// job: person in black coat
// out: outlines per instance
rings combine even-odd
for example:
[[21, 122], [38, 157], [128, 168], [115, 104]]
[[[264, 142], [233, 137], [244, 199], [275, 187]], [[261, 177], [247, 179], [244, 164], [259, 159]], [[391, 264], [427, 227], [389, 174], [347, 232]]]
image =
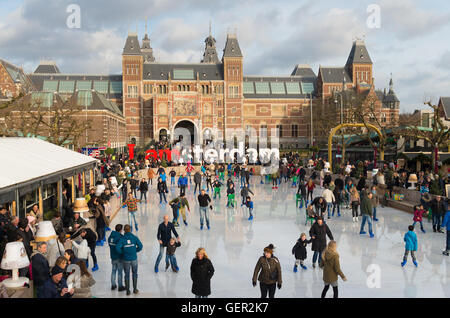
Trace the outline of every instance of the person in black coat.
[[145, 197], [145, 202], [147, 202], [148, 182], [144, 179], [143, 178], [139, 185], [140, 197], [141, 202], [142, 200], [142, 198]]
[[42, 288], [41, 298], [70, 298], [73, 296], [74, 290], [73, 288], [69, 290], [66, 280], [63, 276], [64, 270], [58, 266], [53, 266], [51, 273], [51, 277], [46, 280], [43, 285]]
[[363, 175], [361, 175], [357, 185], [357, 189], [359, 192], [363, 191], [366, 187], [366, 180]]
[[293, 271], [297, 273], [298, 265], [300, 265], [302, 269], [306, 270], [308, 268], [304, 265], [304, 261], [307, 257], [307, 250], [306, 248], [308, 244], [312, 242], [312, 239], [308, 240], [306, 238], [306, 234], [302, 233], [296, 243], [292, 249], [292, 253], [295, 257], [296, 260], [295, 263]]
[[41, 298], [42, 296], [44, 283], [50, 278], [50, 269], [48, 261], [44, 255], [47, 251], [47, 242], [39, 242], [37, 245], [37, 252], [32, 255], [31, 259], [33, 278], [34, 286], [36, 286], [37, 298]]
[[203, 248], [199, 248], [196, 252], [196, 257], [192, 260], [190, 272], [191, 278], [193, 282], [191, 292], [198, 298], [207, 298], [211, 293], [211, 288], [210, 283], [211, 279], [214, 274], [214, 268], [206, 253], [206, 252]]
[[436, 196], [436, 198], [431, 201], [432, 218], [433, 230], [434, 232], [438, 232], [443, 233], [443, 230], [441, 229], [442, 217], [445, 215], [446, 211], [444, 201], [441, 196]]
[[336, 209], [337, 211], [337, 215], [340, 216], [340, 205], [342, 201], [342, 188], [340, 188], [337, 186], [336, 185], [333, 191], [333, 194], [335, 198], [334, 202], [333, 203], [333, 208], [332, 215], [333, 217]]
[[158, 178], [157, 189], [158, 192], [160, 197], [160, 205], [162, 202], [163, 197], [165, 202], [166, 203], [167, 203], [166, 194], [168, 191], [167, 186], [165, 182], [163, 182], [161, 178]]
[[322, 197], [315, 197], [311, 204], [315, 207], [316, 214], [320, 216], [323, 216], [326, 210], [327, 205], [325, 199]]
[[312, 251], [314, 251], [313, 260], [313, 268], [315, 268], [315, 264], [317, 260], [320, 266], [322, 259], [322, 252], [325, 250], [327, 243], [326, 237], [328, 236], [330, 240], [334, 240], [333, 236], [329, 228], [323, 221], [323, 217], [318, 217], [316, 221], [312, 226], [309, 232], [311, 238], [313, 239], [312, 244]]

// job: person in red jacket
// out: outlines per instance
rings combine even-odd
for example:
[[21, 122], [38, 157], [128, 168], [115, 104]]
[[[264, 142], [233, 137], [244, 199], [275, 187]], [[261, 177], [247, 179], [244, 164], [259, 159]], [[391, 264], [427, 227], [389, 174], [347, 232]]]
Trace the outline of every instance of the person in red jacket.
[[311, 198], [310, 201], [313, 201], [313, 193], [315, 186], [315, 182], [314, 184], [313, 179], [309, 179], [308, 183], [307, 184], [307, 195], [306, 197], [307, 201], [306, 205], [308, 205], [309, 201], [308, 199], [309, 197]]
[[418, 205], [414, 207], [414, 213], [413, 222], [414, 220], [413, 227], [414, 227], [416, 223], [420, 223], [421, 229], [422, 232], [425, 233], [422, 222], [423, 218], [424, 217], [422, 216], [427, 214], [422, 205]]

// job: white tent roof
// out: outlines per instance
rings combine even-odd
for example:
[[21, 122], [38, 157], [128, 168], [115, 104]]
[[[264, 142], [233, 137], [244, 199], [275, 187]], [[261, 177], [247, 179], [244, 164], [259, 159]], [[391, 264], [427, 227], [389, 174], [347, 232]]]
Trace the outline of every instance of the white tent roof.
[[88, 164], [96, 162], [96, 159], [36, 138], [27, 138], [5, 137], [0, 139], [0, 189], [55, 173]]

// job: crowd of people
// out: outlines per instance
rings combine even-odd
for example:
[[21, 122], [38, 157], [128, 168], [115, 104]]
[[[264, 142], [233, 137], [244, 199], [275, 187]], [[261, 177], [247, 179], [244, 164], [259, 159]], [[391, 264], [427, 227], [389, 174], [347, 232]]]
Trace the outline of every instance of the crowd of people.
[[[240, 206], [245, 208], [250, 222], [254, 219], [253, 185], [258, 184], [272, 184], [272, 191], [277, 191], [281, 183], [289, 183], [294, 192], [300, 214], [304, 206], [306, 223], [311, 222], [308, 238], [306, 233], [301, 233], [292, 250], [295, 260], [293, 271], [307, 270], [307, 247], [311, 244], [312, 256], [312, 268], [323, 268], [324, 298], [331, 284], [334, 297], [338, 297], [338, 275], [345, 281], [346, 277], [340, 269], [337, 245], [327, 221], [334, 217], [341, 217], [343, 210], [351, 210], [352, 222], [361, 222], [359, 234], [366, 235], [366, 223], [369, 237], [374, 238], [373, 222], [377, 222], [377, 208], [380, 204], [379, 186], [386, 186], [390, 197], [394, 186], [410, 188], [409, 172], [390, 164], [376, 170], [367, 162], [340, 164], [333, 178], [328, 163], [322, 159], [304, 161], [296, 154], [289, 153], [281, 158], [278, 169], [265, 169], [261, 166], [259, 182], [250, 182], [255, 174], [254, 167], [236, 163], [202, 163], [198, 170], [189, 162], [181, 168], [156, 166], [156, 173], [147, 160], [130, 160], [125, 156], [105, 160], [98, 168], [99, 181], [92, 185], [85, 197], [91, 216], [87, 220], [73, 211], [74, 204], [67, 195], [69, 189], [65, 186], [63, 192], [63, 213], [56, 212], [51, 220], [58, 239], [31, 245], [36, 229], [36, 224], [44, 220], [39, 206], [35, 205], [24, 218], [12, 217], [5, 207], [0, 208], [1, 254], [8, 242], [22, 241], [31, 263], [29, 268], [20, 269], [20, 276], [27, 276], [33, 279], [37, 297], [48, 298], [91, 297], [90, 288], [95, 282], [92, 273], [99, 270], [95, 249], [107, 242], [110, 250], [111, 266], [111, 289], [138, 294], [138, 254], [144, 247], [137, 234], [139, 229], [136, 217], [139, 204], [148, 204], [148, 191], [158, 193], [160, 206], [166, 206], [172, 210], [172, 221], [167, 213], [157, 230], [156, 237], [160, 248], [154, 266], [154, 272], [159, 273], [159, 265], [165, 253], [165, 270], [171, 269], [175, 274], [179, 272], [175, 251], [183, 246], [176, 230], [182, 223], [188, 227], [186, 212], [190, 212], [194, 202], [189, 202], [186, 195], [187, 190], [192, 191], [199, 207], [199, 230], [210, 230], [212, 226], [209, 214], [216, 200], [221, 198], [221, 187], [226, 187], [226, 209], [237, 208], [236, 191], [240, 190]], [[414, 264], [418, 266], [414, 253], [418, 244], [414, 226], [419, 223], [424, 234], [423, 216], [431, 215], [434, 232], [443, 232], [442, 228], [447, 228], [447, 247], [443, 254], [448, 256], [450, 251], [450, 214], [448, 210], [448, 200], [440, 193], [433, 198], [429, 191], [438, 184], [442, 192], [448, 179], [418, 171], [417, 189], [421, 194], [421, 204], [414, 207], [413, 221], [404, 237], [405, 253], [401, 266], [405, 266], [410, 253]], [[271, 244], [265, 248], [255, 267], [252, 282], [254, 287], [259, 280], [261, 297], [274, 297], [276, 288], [282, 288], [282, 277], [280, 261], [274, 254], [275, 247]], [[197, 248], [191, 265], [192, 293], [197, 297], [208, 297], [211, 293], [211, 280], [214, 274], [214, 267], [204, 248]], [[109, 228], [113, 215], [112, 200], [120, 202], [119, 207], [127, 208], [128, 224], [116, 224], [114, 230]], [[177, 187], [179, 191], [174, 198], [168, 198], [169, 188]], [[376, 172], [374, 177], [368, 178], [368, 171]], [[92, 272], [88, 270], [90, 257], [92, 261]], [[78, 265], [78, 272], [72, 269]]]

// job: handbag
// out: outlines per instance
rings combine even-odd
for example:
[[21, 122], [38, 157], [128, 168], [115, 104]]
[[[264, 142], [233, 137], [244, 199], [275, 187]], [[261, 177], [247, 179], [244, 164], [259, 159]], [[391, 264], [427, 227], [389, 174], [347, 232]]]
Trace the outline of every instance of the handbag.
[[[277, 270], [273, 272], [270, 272], [269, 276], [270, 280], [276, 280], [274, 281], [278, 280], [278, 270]], [[270, 271], [271, 269], [269, 262], [268, 263], [267, 258], [265, 259], [269, 268]]]

